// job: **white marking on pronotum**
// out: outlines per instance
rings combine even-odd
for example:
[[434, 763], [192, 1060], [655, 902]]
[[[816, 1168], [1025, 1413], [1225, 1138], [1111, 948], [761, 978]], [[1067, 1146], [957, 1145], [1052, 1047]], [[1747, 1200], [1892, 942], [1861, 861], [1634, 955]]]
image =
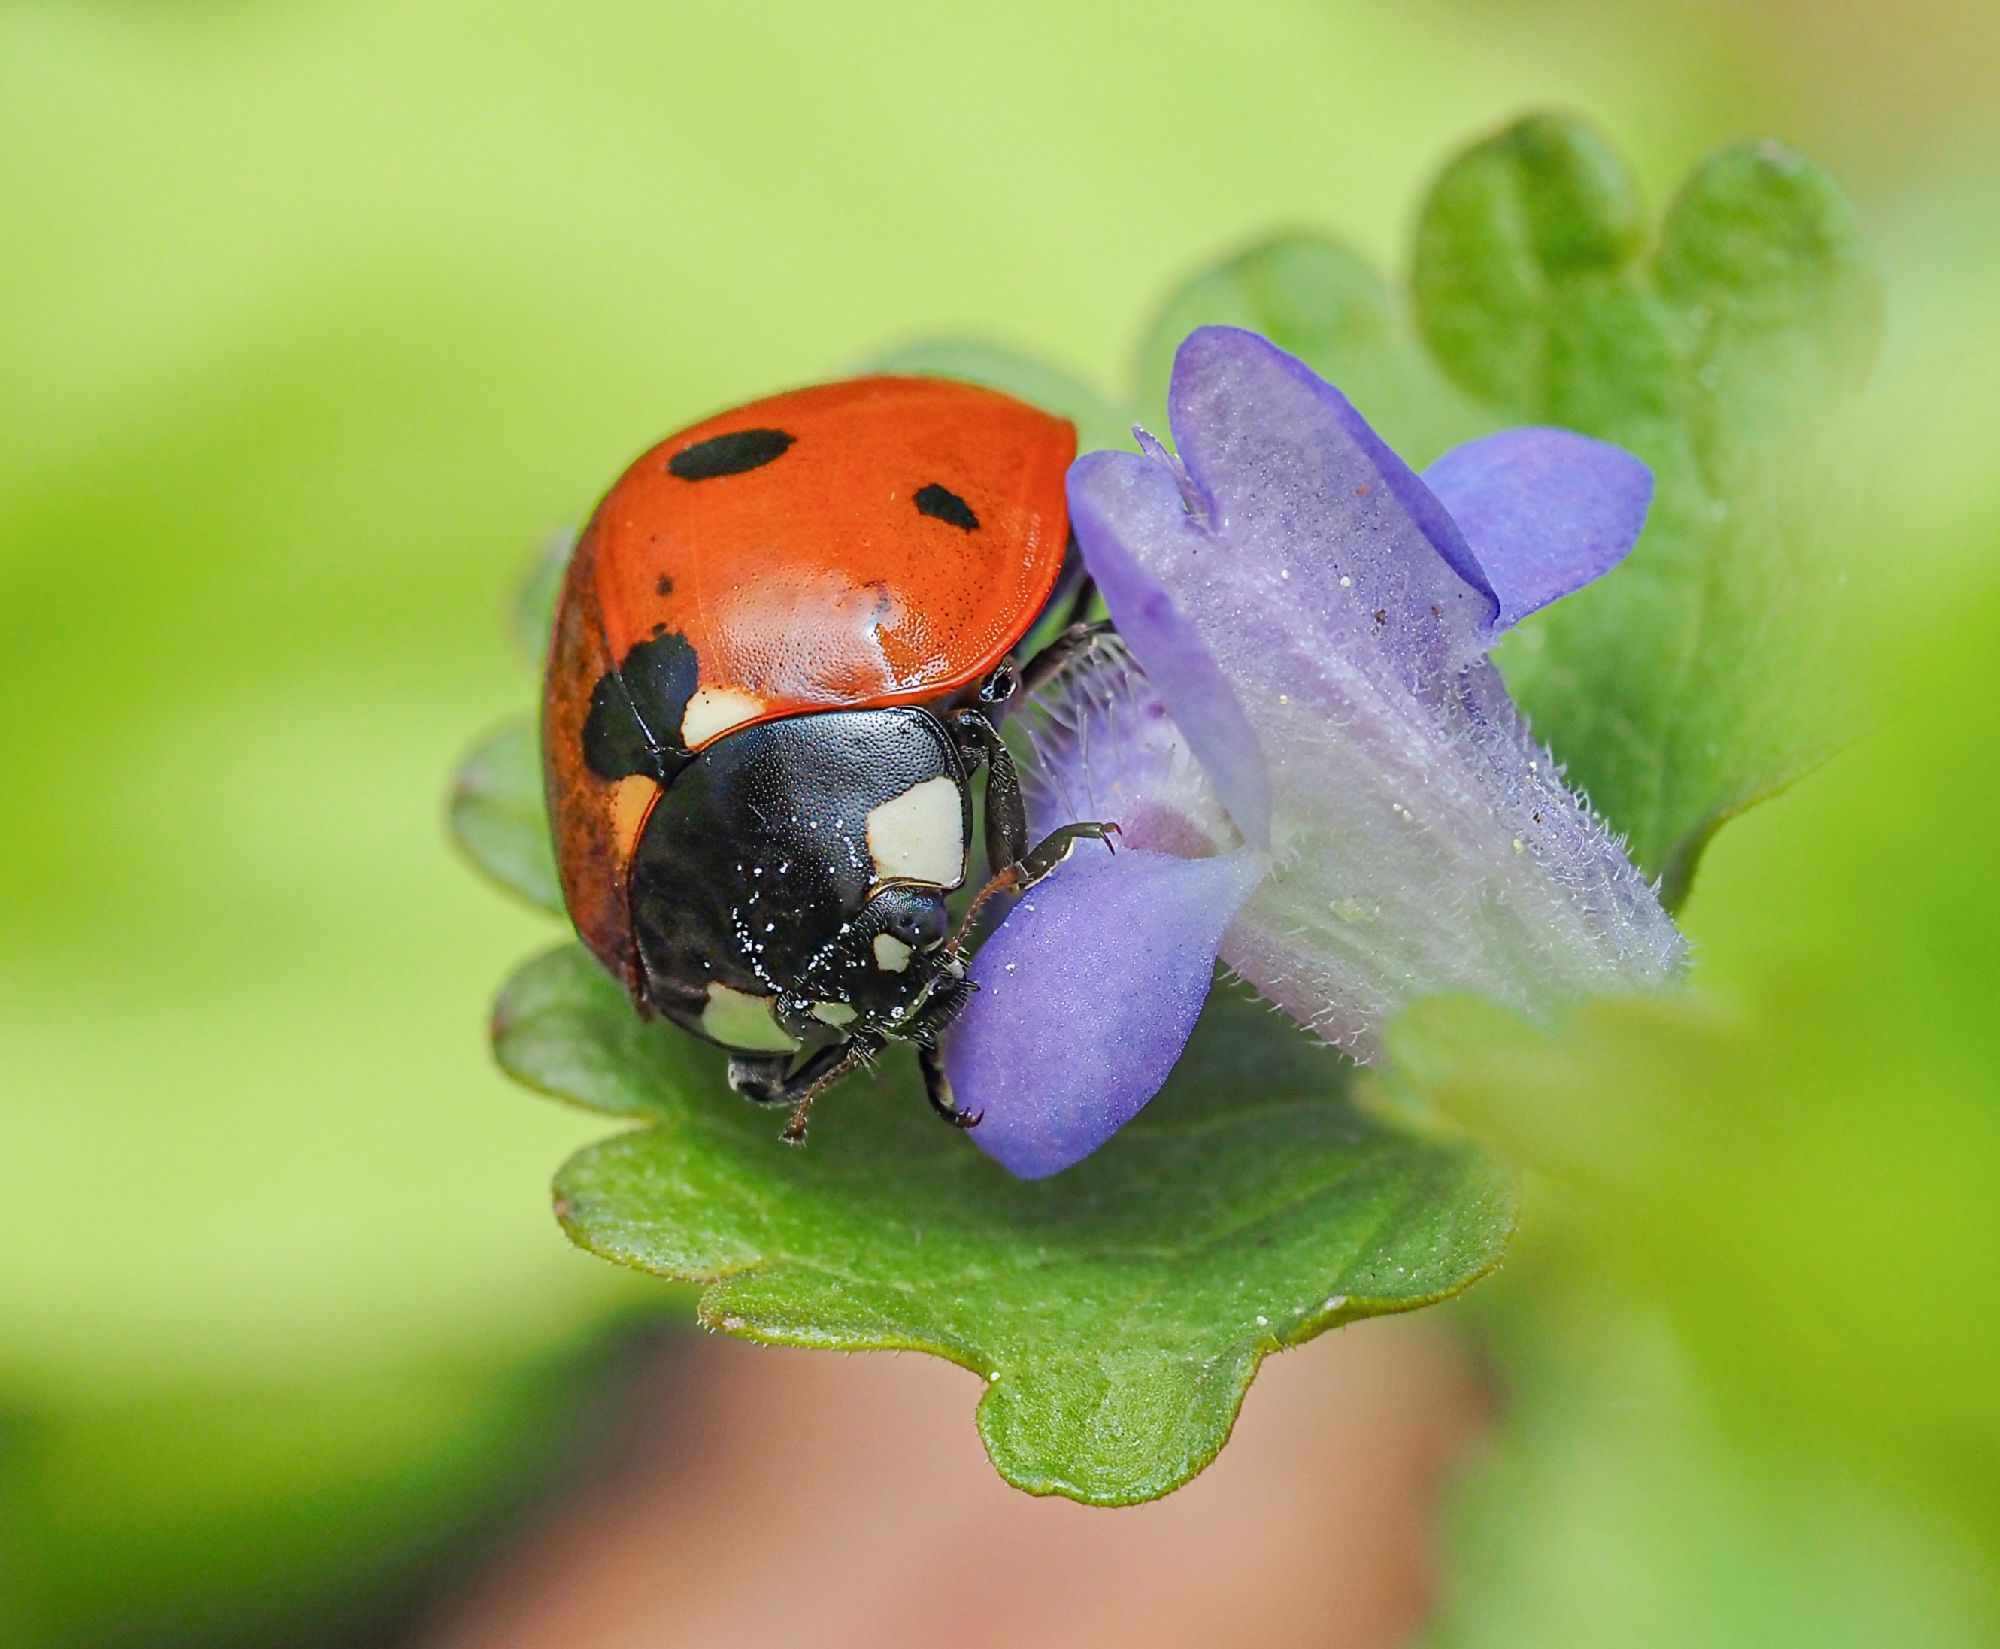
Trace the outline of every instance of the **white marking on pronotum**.
[[681, 727], [681, 741], [684, 748], [691, 750], [737, 725], [761, 715], [766, 709], [766, 702], [754, 694], [731, 688], [701, 688], [691, 696], [684, 712]]
[[883, 971], [901, 972], [907, 969], [912, 953], [911, 947], [905, 942], [891, 934], [884, 933], [875, 935], [872, 945], [877, 967]]
[[776, 1021], [774, 999], [738, 990], [722, 983], [711, 981], [707, 987], [708, 1000], [701, 1015], [702, 1030], [721, 1045], [750, 1051], [791, 1052], [799, 1045]]
[[941, 775], [921, 782], [870, 810], [866, 823], [867, 842], [877, 881], [907, 880], [954, 888], [963, 877], [966, 849], [963, 833], [963, 805], [957, 780]]
[[620, 780], [612, 791], [611, 812], [613, 836], [622, 857], [629, 860], [654, 800], [660, 793], [660, 785], [650, 775], [634, 774]]

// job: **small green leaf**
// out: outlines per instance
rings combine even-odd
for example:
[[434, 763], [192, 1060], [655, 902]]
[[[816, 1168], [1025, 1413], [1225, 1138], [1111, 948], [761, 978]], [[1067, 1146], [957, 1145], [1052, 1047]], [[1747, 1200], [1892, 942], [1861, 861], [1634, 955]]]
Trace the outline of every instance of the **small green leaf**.
[[668, 1027], [643, 1025], [614, 983], [574, 946], [532, 962], [505, 991], [495, 1017], [498, 1058], [519, 1080], [597, 1108], [654, 1120], [580, 1153], [558, 1176], [558, 1211], [574, 1240], [605, 1258], [705, 1285], [700, 1314], [710, 1326], [773, 1344], [926, 1350], [971, 1368], [988, 1382], [977, 1418], [995, 1467], [1017, 1487], [1097, 1503], [1127, 1503], [1163, 1494], [1198, 1472], [1219, 1450], [1261, 1357], [1352, 1319], [1418, 1307], [1461, 1290], [1496, 1263], [1514, 1218], [1511, 1176], [1472, 1147], [1417, 1139], [1360, 1114], [1341, 1096], [1349, 1066], [1244, 1000], [1218, 995], [1174, 1078], [1141, 1119], [1098, 1155], [1048, 1182], [1017, 1182], [929, 1115], [905, 1059], [887, 1056], [876, 1081], [852, 1080], [823, 1099], [807, 1147], [790, 1151], [778, 1139], [780, 1119], [729, 1094], [717, 1052]]
[[1662, 297], [1687, 319], [1697, 366], [1694, 386], [1710, 443], [1724, 448], [1768, 444], [1809, 419], [1826, 398], [1860, 388], [1873, 361], [1880, 299], [1876, 279], [1863, 256], [1851, 209], [1833, 180], [1800, 156], [1771, 143], [1722, 150], [1703, 165], [1667, 216], [1657, 257], [1656, 280]]
[[542, 908], [561, 914], [563, 905], [546, 817], [537, 735], [532, 724], [524, 721], [503, 727], [476, 746], [461, 766], [449, 803], [450, 825], [456, 841], [476, 865], [503, 886]]
[[545, 953], [522, 966], [504, 987], [494, 1010], [491, 1028], [496, 1061], [511, 1076], [534, 1090], [608, 1115], [649, 1119], [674, 1113], [687, 1097], [717, 1085], [721, 1066], [714, 1050], [667, 1021], [643, 1019], [581, 947], [570, 945]]
[[1579, 295], [1592, 310], [1618, 291], [1623, 273], [1641, 249], [1644, 233], [1643, 210], [1618, 158], [1591, 131], [1559, 117], [1536, 115], [1456, 157], [1435, 183], [1416, 232], [1414, 281], [1424, 333], [1439, 359], [1470, 392], [1499, 408], [1524, 416], [1535, 416], [1551, 397], [1550, 379], [1564, 375], [1566, 362], [1593, 354], [1581, 341], [1600, 325], [1575, 307]]
[[578, 534], [570, 529], [553, 535], [530, 566], [515, 596], [514, 625], [516, 640], [526, 657], [539, 669], [546, 661], [554, 626], [555, 611], [562, 584]]
[[1123, 406], [1061, 370], [998, 346], [975, 340], [941, 339], [908, 345], [871, 357], [859, 370], [961, 379], [1003, 391], [1043, 410], [1071, 420], [1077, 426], [1080, 451], [1129, 446], [1131, 420]]
[[1829, 403], [1858, 384], [1873, 353], [1879, 298], [1844, 199], [1822, 172], [1775, 144], [1730, 149], [1706, 162], [1673, 207], [1650, 258], [1637, 192], [1602, 141], [1575, 123], [1537, 116], [1454, 160], [1432, 191], [1418, 230], [1413, 278], [1422, 330], [1441, 362], [1502, 421], [1553, 422], [1623, 444], [1653, 466], [1657, 491], [1649, 528], [1626, 567], [1533, 620], [1502, 657], [1511, 687], [1594, 804], [1628, 835], [1638, 863], [1662, 877], [1669, 904], [1685, 895], [1700, 849], [1719, 822], [1787, 783], [1846, 735], [1845, 714], [1828, 691], [1840, 511], [1827, 502], [1829, 463], [1819, 437]]

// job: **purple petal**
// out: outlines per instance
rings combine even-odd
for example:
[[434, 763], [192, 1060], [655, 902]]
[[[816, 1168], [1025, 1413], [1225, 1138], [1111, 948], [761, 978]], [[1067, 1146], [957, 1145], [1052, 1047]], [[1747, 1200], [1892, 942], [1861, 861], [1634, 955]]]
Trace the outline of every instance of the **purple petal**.
[[1471, 661], [1498, 609], [1476, 558], [1449, 513], [1420, 478], [1384, 443], [1345, 397], [1299, 361], [1252, 332], [1210, 326], [1191, 333], [1175, 356], [1168, 413], [1181, 459], [1210, 512], [1207, 529], [1236, 543], [1266, 571], [1289, 570], [1289, 600], [1336, 606], [1353, 616], [1381, 614], [1380, 639], [1421, 669]]
[[1443, 455], [1423, 476], [1463, 533], [1499, 602], [1495, 632], [1593, 581], [1616, 565], [1633, 546], [1645, 521], [1653, 490], [1652, 473], [1643, 462], [1617, 446], [1558, 428], [1518, 428], [1468, 442]]
[[1114, 517], [1130, 511], [1185, 523], [1188, 554], [1198, 553], [1201, 531], [1179, 508], [1181, 486], [1170, 460], [1134, 459], [1131, 455], [1102, 452], [1081, 457], [1070, 471], [1070, 509], [1080, 542], [1090, 545], [1088, 565], [1119, 634], [1209, 776], [1238, 829], [1253, 846], [1269, 846], [1269, 789], [1259, 744], [1230, 683], [1206, 645], [1168, 595], [1131, 554], [1112, 527]]
[[1109, 855], [1085, 845], [1045, 881], [1028, 891], [978, 951], [970, 975], [979, 987], [946, 1041], [946, 1067], [960, 1108], [984, 1115], [970, 1137], [1011, 1173], [1030, 1180], [1056, 1173], [1089, 1155], [1138, 1112], [1162, 1086], [1189, 1038], [1210, 988], [1217, 949], [1238, 909], [1265, 872], [1267, 861], [1246, 851], [1196, 860], [1130, 849]]

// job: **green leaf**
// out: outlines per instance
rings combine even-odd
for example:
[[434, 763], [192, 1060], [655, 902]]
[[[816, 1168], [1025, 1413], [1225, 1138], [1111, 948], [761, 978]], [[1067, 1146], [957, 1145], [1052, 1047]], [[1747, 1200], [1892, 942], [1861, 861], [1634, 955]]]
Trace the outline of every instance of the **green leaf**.
[[542, 908], [560, 914], [564, 909], [546, 816], [537, 733], [532, 723], [523, 721], [503, 727], [479, 743], [461, 765], [449, 803], [449, 819], [454, 838], [472, 861], [499, 884]]
[[1644, 215], [1632, 184], [1616, 156], [1583, 126], [1557, 117], [1537, 115], [1458, 156], [1437, 179], [1418, 224], [1413, 282], [1425, 335], [1440, 360], [1471, 393], [1516, 416], [1536, 416], [1592, 356], [1586, 341], [1602, 324], [1593, 312], [1624, 303], [1624, 275], [1645, 242]]
[[999, 346], [975, 340], [941, 339], [907, 345], [870, 357], [858, 370], [956, 378], [1004, 391], [1043, 410], [1069, 419], [1077, 425], [1080, 451], [1130, 446], [1131, 419], [1122, 405], [1057, 368]]
[[1413, 281], [1423, 333], [1445, 367], [1502, 422], [1554, 422], [1620, 443], [1652, 465], [1658, 490], [1646, 535], [1624, 568], [1535, 619], [1503, 655], [1510, 685], [1581, 787], [1630, 840], [1637, 862], [1663, 878], [1669, 904], [1686, 894], [1700, 850], [1719, 822], [1786, 784], [1847, 734], [1846, 714], [1829, 692], [1840, 511], [1827, 503], [1829, 462], [1820, 445], [1828, 405], [1859, 382], [1874, 352], [1878, 291], [1840, 191], [1806, 160], [1769, 143], [1725, 151], [1703, 164], [1669, 213], [1650, 254], [1645, 213], [1620, 162], [1587, 128], [1549, 116], [1521, 122], [1452, 162], [1431, 192], [1417, 234]]
[[641, 1023], [617, 987], [575, 946], [533, 961], [505, 991], [495, 1016], [497, 1057], [521, 1081], [599, 1109], [653, 1121], [582, 1152], [558, 1176], [557, 1209], [574, 1241], [608, 1259], [705, 1285], [700, 1314], [709, 1326], [773, 1344], [929, 1350], [986, 1379], [977, 1421], [996, 1468], [1022, 1489], [1117, 1505], [1161, 1495], [1196, 1474], [1219, 1450], [1261, 1357], [1355, 1318], [1417, 1307], [1461, 1290], [1496, 1263], [1514, 1218], [1510, 1175], [1468, 1145], [1422, 1140], [1360, 1114], [1341, 1096], [1349, 1066], [1237, 996], [1218, 995], [1174, 1078], [1137, 1123], [1079, 1167], [1040, 1184], [1017, 1182], [929, 1115], [905, 1060], [889, 1056], [877, 1081], [851, 1081], [823, 1100], [805, 1149], [783, 1147], [777, 1117], [729, 1094], [717, 1053], [667, 1025]]

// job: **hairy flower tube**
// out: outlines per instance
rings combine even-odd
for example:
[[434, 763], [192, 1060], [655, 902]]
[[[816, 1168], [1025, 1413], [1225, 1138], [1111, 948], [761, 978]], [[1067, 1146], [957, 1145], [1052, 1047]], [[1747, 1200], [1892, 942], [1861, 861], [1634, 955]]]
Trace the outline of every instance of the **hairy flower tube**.
[[1028, 801], [1038, 829], [1079, 818], [1119, 821], [1118, 853], [1079, 852], [1021, 898], [973, 959], [975, 994], [945, 1048], [959, 1103], [984, 1115], [976, 1143], [1021, 1177], [1053, 1174], [1094, 1151], [1154, 1096], [1185, 1048], [1220, 959], [1302, 1026], [1359, 1060], [1379, 1058], [1386, 1021], [1417, 996], [1467, 990], [1539, 1016], [1583, 995], [1654, 986], [1682, 969], [1685, 944], [1648, 883], [1528, 730], [1487, 653], [1509, 625], [1612, 568], [1637, 539], [1651, 497], [1651, 473], [1624, 450], [1560, 429], [1514, 429], [1457, 447], [1418, 477], [1333, 386], [1254, 333], [1213, 326], [1188, 336], [1175, 359], [1168, 408], [1175, 453], [1139, 431], [1142, 452], [1090, 452], [1071, 468], [1068, 487], [1074, 529], [1120, 637], [1064, 676], [1034, 722]]

